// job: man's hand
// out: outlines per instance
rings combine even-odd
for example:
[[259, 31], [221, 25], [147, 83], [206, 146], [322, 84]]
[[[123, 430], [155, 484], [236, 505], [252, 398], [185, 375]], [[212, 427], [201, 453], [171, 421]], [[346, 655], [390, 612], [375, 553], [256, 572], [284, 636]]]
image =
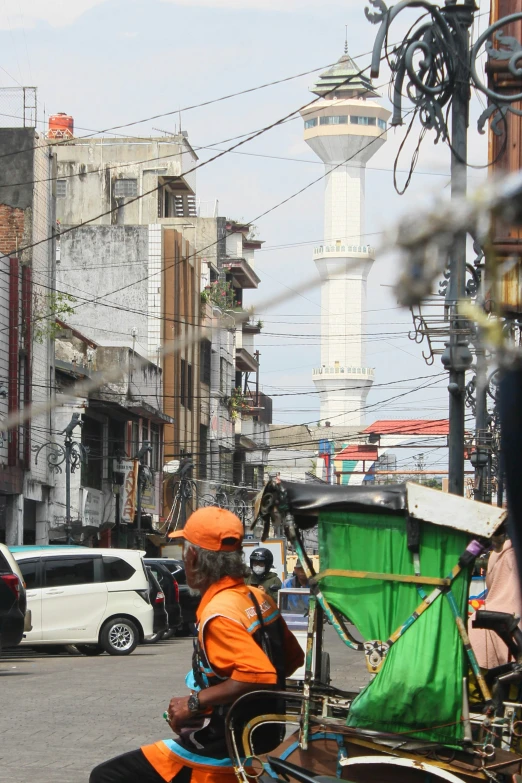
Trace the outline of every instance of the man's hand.
[[179, 734], [183, 728], [198, 727], [201, 723], [201, 716], [195, 715], [188, 710], [188, 697], [175, 697], [170, 700], [168, 711], [168, 721], [174, 733]]

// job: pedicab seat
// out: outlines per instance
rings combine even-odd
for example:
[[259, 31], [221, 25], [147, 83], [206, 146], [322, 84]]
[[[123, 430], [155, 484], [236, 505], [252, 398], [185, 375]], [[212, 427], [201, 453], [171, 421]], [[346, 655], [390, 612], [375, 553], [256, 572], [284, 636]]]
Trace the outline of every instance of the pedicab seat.
[[494, 631], [506, 645], [513, 656], [518, 660], [522, 654], [522, 632], [518, 626], [520, 619], [514, 615], [509, 613], [486, 610], [477, 610], [475, 618], [472, 623], [474, 628], [485, 629]]

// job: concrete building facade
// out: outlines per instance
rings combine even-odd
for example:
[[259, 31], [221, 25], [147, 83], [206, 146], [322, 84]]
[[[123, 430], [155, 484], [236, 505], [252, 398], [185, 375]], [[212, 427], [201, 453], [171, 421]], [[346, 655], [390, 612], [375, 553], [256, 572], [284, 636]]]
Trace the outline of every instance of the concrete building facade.
[[374, 249], [366, 242], [364, 229], [365, 165], [385, 141], [387, 122], [390, 113], [378, 103], [370, 80], [362, 75], [346, 51], [337, 63], [322, 74], [310, 90], [321, 99], [302, 110], [305, 141], [325, 164], [324, 243], [314, 249], [314, 257], [321, 279], [321, 365], [313, 370], [313, 381], [320, 395], [321, 423], [329, 421], [335, 426], [356, 425], [364, 421], [364, 409], [366, 398], [373, 382], [374, 370], [366, 366], [364, 342], [367, 279], [374, 260]]
[[[128, 346], [161, 369], [161, 409], [172, 421], [164, 427], [164, 460], [172, 464], [188, 455], [194, 460], [194, 476], [202, 494], [214, 491], [221, 483], [231, 487], [235, 481], [258, 484], [262, 479], [268, 444], [268, 428], [260, 422], [253, 395], [258, 365], [253, 344], [256, 325], [238, 327], [233, 312], [243, 305], [243, 289], [257, 287], [259, 280], [253, 269], [253, 255], [260, 244], [250, 236], [250, 228], [218, 216], [200, 217], [195, 192], [195, 175], [185, 174], [197, 160], [185, 134], [158, 139], [70, 139], [58, 145], [58, 212], [61, 232], [57, 265], [59, 286], [76, 300], [67, 323], [101, 346]], [[229, 292], [225, 302], [213, 295], [216, 287]], [[66, 228], [83, 220], [90, 223], [69, 233]], [[166, 493], [165, 517], [172, 498]], [[237, 400], [244, 401], [237, 416]]]
[[[0, 128], [0, 153], [3, 161], [0, 170], [0, 315], [0, 419], [50, 399], [54, 392], [52, 324], [58, 304], [54, 288], [55, 256], [54, 242], [55, 226], [55, 204], [52, 180], [55, 164], [53, 152], [33, 128]], [[0, 434], [0, 539], [10, 544], [35, 543], [46, 539], [51, 510], [54, 479], [45, 460], [36, 462], [33, 447], [48, 440], [55, 426], [52, 411], [34, 417], [32, 421]]]
[[[135, 497], [130, 502], [134, 504], [130, 512], [126, 501], [124, 476], [139, 469], [135, 463], [137, 454], [147, 441], [152, 448], [142, 459], [145, 482], [142, 495], [140, 528], [145, 531], [158, 526], [162, 511], [163, 447], [165, 425], [171, 421], [161, 410], [161, 369], [154, 364], [143, 360], [128, 346], [100, 346], [77, 330], [59, 321], [55, 344], [56, 391], [58, 406], [55, 413], [56, 425], [63, 432], [74, 413], [79, 414], [81, 425], [73, 433], [74, 440], [85, 450], [85, 458], [71, 474], [71, 499], [68, 522], [66, 518], [65, 487], [63, 480], [56, 482], [53, 517], [48, 537], [52, 541], [61, 541], [70, 536], [75, 542], [88, 543], [96, 538], [102, 545], [143, 545], [142, 539], [136, 540], [135, 516], [137, 511]], [[104, 377], [116, 369], [120, 370], [119, 377], [106, 382], [87, 396], [76, 396], [74, 390], [76, 382]], [[74, 400], [65, 398], [72, 393]]]

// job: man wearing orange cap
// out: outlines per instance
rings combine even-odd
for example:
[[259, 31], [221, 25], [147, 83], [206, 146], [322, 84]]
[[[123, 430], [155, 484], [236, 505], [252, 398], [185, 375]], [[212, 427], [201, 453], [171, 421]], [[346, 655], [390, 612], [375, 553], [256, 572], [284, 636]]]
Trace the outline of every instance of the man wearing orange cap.
[[[285, 681], [304, 661], [303, 651], [283, 620], [273, 600], [263, 591], [245, 584], [244, 578], [247, 573], [242, 551], [243, 526], [239, 518], [227, 510], [215, 507], [205, 507], [193, 513], [182, 530], [171, 534], [170, 538], [181, 538], [184, 543], [183, 556], [188, 586], [201, 592], [201, 601], [197, 612], [198, 626], [191, 671], [187, 677], [191, 695], [171, 699], [168, 710], [168, 721], [177, 738], [162, 741], [119, 756], [96, 767], [91, 774], [89, 783], [168, 783], [175, 780], [179, 783], [237, 783], [232, 761], [228, 755], [225, 739], [225, 718], [231, 704], [242, 695], [254, 690], [266, 690], [268, 695], [248, 701], [233, 713], [240, 725], [237, 735], [239, 748], [242, 726], [253, 717], [283, 712], [285, 708], [269, 690], [284, 690]], [[261, 724], [254, 733], [254, 752], [264, 753], [274, 749], [282, 739], [281, 728], [274, 724]]]

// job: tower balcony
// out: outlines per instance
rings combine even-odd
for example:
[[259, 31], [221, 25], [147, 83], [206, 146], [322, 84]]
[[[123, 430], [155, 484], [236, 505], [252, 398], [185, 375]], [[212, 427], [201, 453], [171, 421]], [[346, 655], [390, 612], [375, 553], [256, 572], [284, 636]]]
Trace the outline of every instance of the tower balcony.
[[352, 244], [336, 241], [330, 243], [314, 247], [314, 256], [347, 257], [345, 256], [374, 260], [375, 256], [375, 249], [371, 246], [367, 244]]
[[313, 369], [314, 381], [327, 380], [339, 380], [343, 376], [348, 380], [366, 380], [369, 384], [373, 383], [375, 372], [373, 368], [334, 365], [334, 366], [324, 366]]

